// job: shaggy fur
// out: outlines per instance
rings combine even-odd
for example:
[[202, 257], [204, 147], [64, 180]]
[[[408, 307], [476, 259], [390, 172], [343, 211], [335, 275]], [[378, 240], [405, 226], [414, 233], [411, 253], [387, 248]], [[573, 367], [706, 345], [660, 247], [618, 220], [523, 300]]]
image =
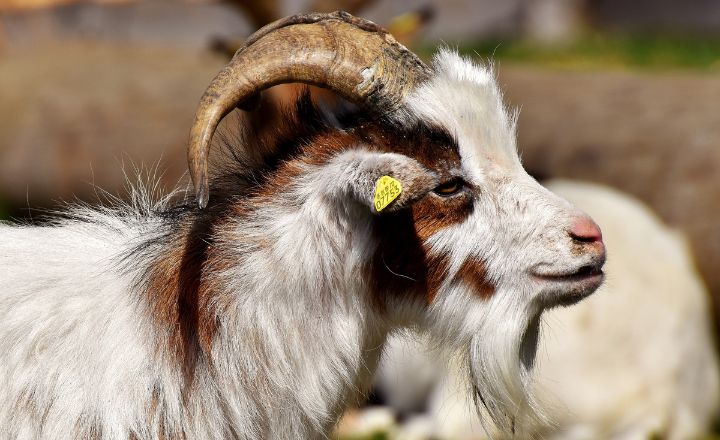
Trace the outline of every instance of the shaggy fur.
[[[216, 166], [210, 205], [201, 212], [185, 204], [147, 203], [113, 209], [80, 208], [44, 227], [0, 226], [0, 396], [0, 425], [7, 438], [200, 439], [208, 438], [275, 439], [325, 438], [345, 406], [362, 399], [388, 333], [408, 325], [425, 330], [443, 345], [464, 352], [472, 387], [493, 421], [506, 433], [515, 429], [515, 421], [534, 414], [528, 388], [540, 314], [545, 308], [577, 300], [593, 291], [588, 286], [544, 282], [529, 272], [570, 273], [585, 265], [601, 265], [605, 252], [573, 241], [567, 231], [581, 213], [540, 186], [522, 170], [515, 148], [515, 119], [506, 113], [491, 71], [445, 51], [435, 57], [435, 75], [415, 91], [399, 112], [379, 118], [362, 114], [329, 123], [304, 99], [279, 128], [253, 133]], [[403, 194], [380, 214], [373, 209], [374, 182], [384, 174], [402, 181]], [[444, 196], [439, 190], [459, 181], [458, 191]]]

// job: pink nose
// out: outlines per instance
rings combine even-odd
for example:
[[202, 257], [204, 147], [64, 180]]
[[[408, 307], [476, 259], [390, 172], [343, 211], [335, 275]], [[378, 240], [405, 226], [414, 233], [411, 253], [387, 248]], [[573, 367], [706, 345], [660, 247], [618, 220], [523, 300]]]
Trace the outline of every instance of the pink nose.
[[569, 231], [569, 235], [575, 240], [581, 242], [589, 243], [602, 242], [602, 234], [600, 229], [594, 221], [588, 217], [584, 216], [579, 216], [574, 221]]

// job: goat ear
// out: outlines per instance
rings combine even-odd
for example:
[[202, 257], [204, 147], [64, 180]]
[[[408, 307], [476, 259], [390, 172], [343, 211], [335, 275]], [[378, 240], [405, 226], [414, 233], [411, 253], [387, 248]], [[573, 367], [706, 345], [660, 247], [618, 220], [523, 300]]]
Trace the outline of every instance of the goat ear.
[[405, 155], [392, 153], [370, 153], [366, 152], [355, 158], [354, 163], [351, 167], [353, 171], [349, 173], [350, 185], [355, 196], [362, 203], [370, 208], [373, 213], [392, 212], [408, 206], [425, 195], [438, 185], [437, 176], [417, 161]]

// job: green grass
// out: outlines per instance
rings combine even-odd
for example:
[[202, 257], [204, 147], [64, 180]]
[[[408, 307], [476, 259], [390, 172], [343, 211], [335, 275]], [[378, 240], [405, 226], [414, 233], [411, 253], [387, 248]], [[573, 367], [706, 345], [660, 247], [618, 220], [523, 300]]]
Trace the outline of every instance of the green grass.
[[[507, 60], [555, 67], [583, 69], [615, 67], [624, 68], [657, 69], [705, 69], [720, 70], [720, 39], [715, 40], [689, 37], [655, 36], [614, 36], [597, 35], [584, 37], [565, 45], [544, 45], [525, 40], [485, 41], [460, 45], [459, 49], [462, 53], [501, 60]], [[429, 48], [425, 48], [424, 55], [433, 51]]]

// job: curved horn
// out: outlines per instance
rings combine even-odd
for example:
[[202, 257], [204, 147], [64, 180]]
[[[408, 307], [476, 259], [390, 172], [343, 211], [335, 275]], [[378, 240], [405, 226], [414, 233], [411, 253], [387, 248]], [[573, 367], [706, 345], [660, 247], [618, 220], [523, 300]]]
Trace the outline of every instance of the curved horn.
[[298, 82], [324, 87], [365, 108], [390, 112], [399, 108], [405, 95], [429, 75], [429, 68], [384, 30], [372, 22], [356, 18], [344, 12], [336, 12], [331, 14], [316, 14], [298, 15], [279, 20], [264, 27], [251, 36], [228, 64], [215, 78], [202, 96], [191, 132], [188, 153], [189, 166], [199, 206], [203, 208], [207, 205], [209, 194], [207, 164], [211, 139], [222, 118], [234, 108], [249, 103], [263, 90], [281, 83]]

